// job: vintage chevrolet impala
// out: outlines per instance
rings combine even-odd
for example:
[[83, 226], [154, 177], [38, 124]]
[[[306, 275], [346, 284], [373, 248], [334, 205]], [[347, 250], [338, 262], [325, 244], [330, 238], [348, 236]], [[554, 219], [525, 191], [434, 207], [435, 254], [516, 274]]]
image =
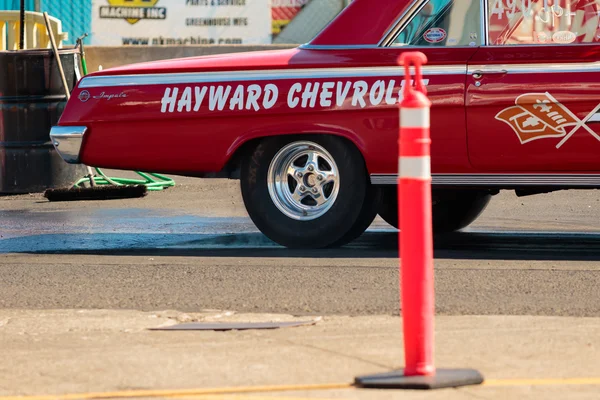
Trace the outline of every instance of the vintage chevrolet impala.
[[398, 103], [405, 83], [396, 61], [402, 52], [416, 49], [426, 54], [429, 62], [424, 68], [424, 80], [433, 105], [431, 112], [433, 206], [434, 230], [444, 232], [461, 229], [471, 223], [500, 189], [515, 190], [521, 195], [568, 189], [600, 187], [600, 0], [354, 0], [343, 12], [309, 43], [290, 50], [199, 57], [139, 64], [92, 73], [78, 83], [58, 125], [50, 132], [57, 149], [67, 162], [122, 169], [153, 171], [191, 176], [239, 178], [246, 208], [255, 225], [272, 240], [289, 247], [322, 247], [343, 245], [361, 235], [377, 214], [394, 226], [398, 225], [395, 187], [397, 172]]

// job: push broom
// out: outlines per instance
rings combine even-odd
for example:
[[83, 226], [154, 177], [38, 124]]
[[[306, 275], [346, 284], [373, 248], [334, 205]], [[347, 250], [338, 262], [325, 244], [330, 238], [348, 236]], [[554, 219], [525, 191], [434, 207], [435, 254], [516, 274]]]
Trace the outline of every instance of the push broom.
[[[90, 187], [86, 187], [74, 186], [69, 188], [47, 189], [43, 195], [50, 201], [66, 201], [89, 200], [104, 200], [113, 199], [136, 198], [145, 196], [148, 188], [144, 185], [123, 185], [119, 184], [97, 185], [94, 180], [94, 173], [91, 167], [86, 166], [88, 173]], [[47, 31], [49, 36], [54, 56], [57, 61], [58, 67], [67, 101], [70, 99], [70, 93], [59, 54], [49, 20], [47, 12], [43, 13]]]

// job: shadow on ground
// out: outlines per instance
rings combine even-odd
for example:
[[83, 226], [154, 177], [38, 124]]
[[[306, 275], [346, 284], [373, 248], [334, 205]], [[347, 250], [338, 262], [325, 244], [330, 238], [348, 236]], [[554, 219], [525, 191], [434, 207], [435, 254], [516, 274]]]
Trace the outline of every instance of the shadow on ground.
[[[357, 240], [342, 248], [314, 250], [286, 249], [274, 243], [259, 232], [227, 233], [216, 234], [119, 232], [107, 233], [51, 233], [11, 237], [0, 240], [0, 253], [73, 254], [159, 256], [240, 257], [334, 258], [394, 258], [398, 256], [397, 231], [369, 230]], [[450, 259], [555, 260], [600, 260], [600, 234], [552, 232], [488, 232], [476, 231], [453, 233], [435, 238], [435, 257]]]
[[[168, 210], [138, 209], [91, 209], [34, 211], [26, 210], [0, 211], [0, 253], [69, 254], [240, 257], [348, 258], [394, 258], [398, 256], [398, 232], [385, 224], [375, 224], [357, 240], [342, 248], [314, 250], [286, 249], [276, 244], [261, 234], [247, 217], [212, 218], [185, 214], [176, 214]], [[600, 234], [592, 233], [563, 232], [493, 231], [468, 230], [435, 237], [435, 257], [453, 259], [553, 260], [600, 260]]]

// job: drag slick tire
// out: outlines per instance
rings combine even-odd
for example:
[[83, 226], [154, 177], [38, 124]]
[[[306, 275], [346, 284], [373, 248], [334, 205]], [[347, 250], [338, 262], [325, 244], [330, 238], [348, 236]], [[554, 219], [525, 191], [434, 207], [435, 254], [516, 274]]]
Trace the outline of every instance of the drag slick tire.
[[363, 158], [359, 150], [350, 142], [342, 138], [324, 135], [304, 135], [275, 137], [263, 139], [243, 158], [241, 168], [241, 192], [249, 216], [260, 231], [273, 241], [290, 248], [320, 248], [341, 246], [361, 235], [375, 218], [380, 200], [380, 188], [371, 185]]
[[[487, 206], [491, 198], [490, 194], [486, 192], [470, 190], [432, 190], [432, 210], [433, 230], [436, 234], [456, 231], [464, 228], [473, 222], [483, 211]], [[388, 186], [383, 189], [382, 200], [379, 207], [379, 214], [381, 218], [394, 227], [398, 229], [398, 211], [397, 190], [397, 186]]]

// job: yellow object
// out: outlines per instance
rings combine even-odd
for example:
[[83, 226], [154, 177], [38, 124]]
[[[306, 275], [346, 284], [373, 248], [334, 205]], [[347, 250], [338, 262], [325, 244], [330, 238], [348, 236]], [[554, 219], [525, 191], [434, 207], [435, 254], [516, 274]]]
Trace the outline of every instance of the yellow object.
[[[24, 39], [25, 49], [46, 48], [50, 48], [50, 41], [45, 24], [43, 14], [38, 12], [28, 12], [25, 13], [25, 37]], [[20, 15], [20, 11], [0, 11], [0, 51], [7, 50], [19, 50]], [[54, 17], [50, 17], [50, 25], [56, 40], [58, 48], [62, 48], [62, 42], [68, 39], [68, 33], [62, 31], [62, 22], [58, 19]]]

